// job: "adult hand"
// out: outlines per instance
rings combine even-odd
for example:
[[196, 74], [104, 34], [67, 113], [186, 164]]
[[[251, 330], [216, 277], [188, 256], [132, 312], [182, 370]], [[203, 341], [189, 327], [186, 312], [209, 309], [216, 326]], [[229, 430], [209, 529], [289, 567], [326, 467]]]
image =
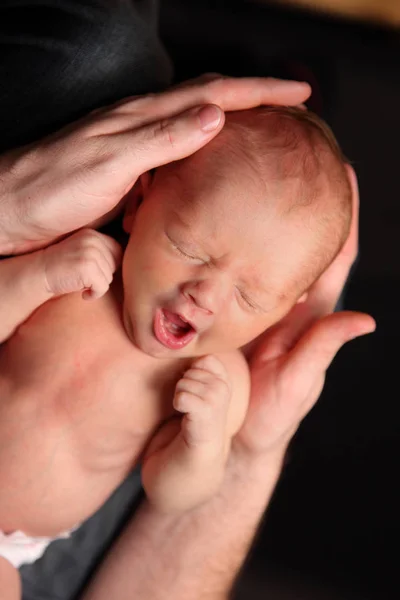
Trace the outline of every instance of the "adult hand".
[[247, 355], [251, 376], [251, 395], [249, 409], [243, 426], [234, 440], [234, 449], [250, 457], [269, 457], [276, 452], [281, 455], [304, 417], [316, 402], [323, 388], [326, 371], [339, 349], [351, 339], [372, 332], [375, 328], [375, 321], [369, 315], [353, 312], [333, 312], [357, 254], [358, 244], [358, 223], [359, 201], [356, 175], [349, 165], [348, 173], [352, 188], [353, 210], [351, 230], [344, 247], [331, 265], [309, 291], [306, 301], [298, 305], [278, 324], [260, 336]]
[[129, 98], [110, 106], [94, 111], [90, 115], [35, 144], [4, 154], [0, 160], [0, 254], [25, 252], [47, 245], [59, 237], [84, 226], [91, 224], [104, 215], [113, 211], [141, 174], [160, 165], [188, 156], [206, 144], [223, 128], [225, 111], [246, 109], [265, 104], [296, 105], [306, 100], [310, 93], [308, 84], [264, 78], [251, 78], [235, 79], [207, 75], [159, 94]]

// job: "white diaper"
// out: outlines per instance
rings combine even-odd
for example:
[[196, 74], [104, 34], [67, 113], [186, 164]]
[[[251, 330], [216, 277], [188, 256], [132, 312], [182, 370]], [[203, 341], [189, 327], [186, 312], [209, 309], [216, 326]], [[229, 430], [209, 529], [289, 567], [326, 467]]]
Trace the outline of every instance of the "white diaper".
[[32, 537], [26, 536], [22, 531], [16, 531], [10, 534], [4, 534], [0, 529], [0, 556], [6, 558], [15, 568], [19, 568], [22, 564], [33, 563], [43, 555], [46, 549], [51, 542], [57, 539], [68, 538], [73, 530], [61, 534], [53, 538], [45, 537]]

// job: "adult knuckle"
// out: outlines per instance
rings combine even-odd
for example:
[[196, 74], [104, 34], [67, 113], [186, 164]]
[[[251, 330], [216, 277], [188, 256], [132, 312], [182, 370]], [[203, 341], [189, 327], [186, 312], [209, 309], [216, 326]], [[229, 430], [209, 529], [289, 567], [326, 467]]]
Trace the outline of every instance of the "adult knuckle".
[[229, 90], [230, 84], [229, 80], [226, 77], [220, 76], [209, 80], [206, 84], [206, 89], [210, 95], [210, 99], [216, 101], [217, 98], [225, 94]]
[[172, 129], [171, 121], [168, 119], [162, 119], [156, 126], [154, 131], [154, 135], [155, 139], [163, 144], [170, 145], [173, 149], [175, 146], [175, 140]]

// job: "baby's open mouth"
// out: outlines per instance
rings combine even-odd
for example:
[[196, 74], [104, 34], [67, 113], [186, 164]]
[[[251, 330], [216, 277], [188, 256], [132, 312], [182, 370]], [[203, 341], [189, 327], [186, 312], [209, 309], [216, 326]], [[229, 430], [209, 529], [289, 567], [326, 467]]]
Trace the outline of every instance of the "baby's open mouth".
[[175, 349], [183, 348], [185, 346], [192, 340], [196, 333], [195, 329], [190, 324], [185, 321], [177, 314], [172, 312], [167, 309], [163, 309], [157, 308], [154, 321], [154, 333], [159, 342], [168, 348]]
[[172, 333], [178, 336], [181, 336], [193, 329], [191, 325], [182, 319], [178, 314], [170, 312], [166, 309], [162, 309], [163, 314], [165, 318], [165, 327]]

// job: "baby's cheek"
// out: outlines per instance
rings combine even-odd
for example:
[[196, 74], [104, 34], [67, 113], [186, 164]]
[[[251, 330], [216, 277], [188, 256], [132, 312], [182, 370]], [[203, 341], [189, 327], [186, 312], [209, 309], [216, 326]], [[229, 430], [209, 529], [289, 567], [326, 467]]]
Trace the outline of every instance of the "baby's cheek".
[[140, 275], [151, 287], [161, 291], [162, 290], [171, 290], [175, 288], [179, 288], [187, 276], [184, 269], [183, 269], [173, 261], [172, 261], [165, 257], [164, 253], [153, 252], [142, 258], [143, 259], [140, 270], [141, 271]]

